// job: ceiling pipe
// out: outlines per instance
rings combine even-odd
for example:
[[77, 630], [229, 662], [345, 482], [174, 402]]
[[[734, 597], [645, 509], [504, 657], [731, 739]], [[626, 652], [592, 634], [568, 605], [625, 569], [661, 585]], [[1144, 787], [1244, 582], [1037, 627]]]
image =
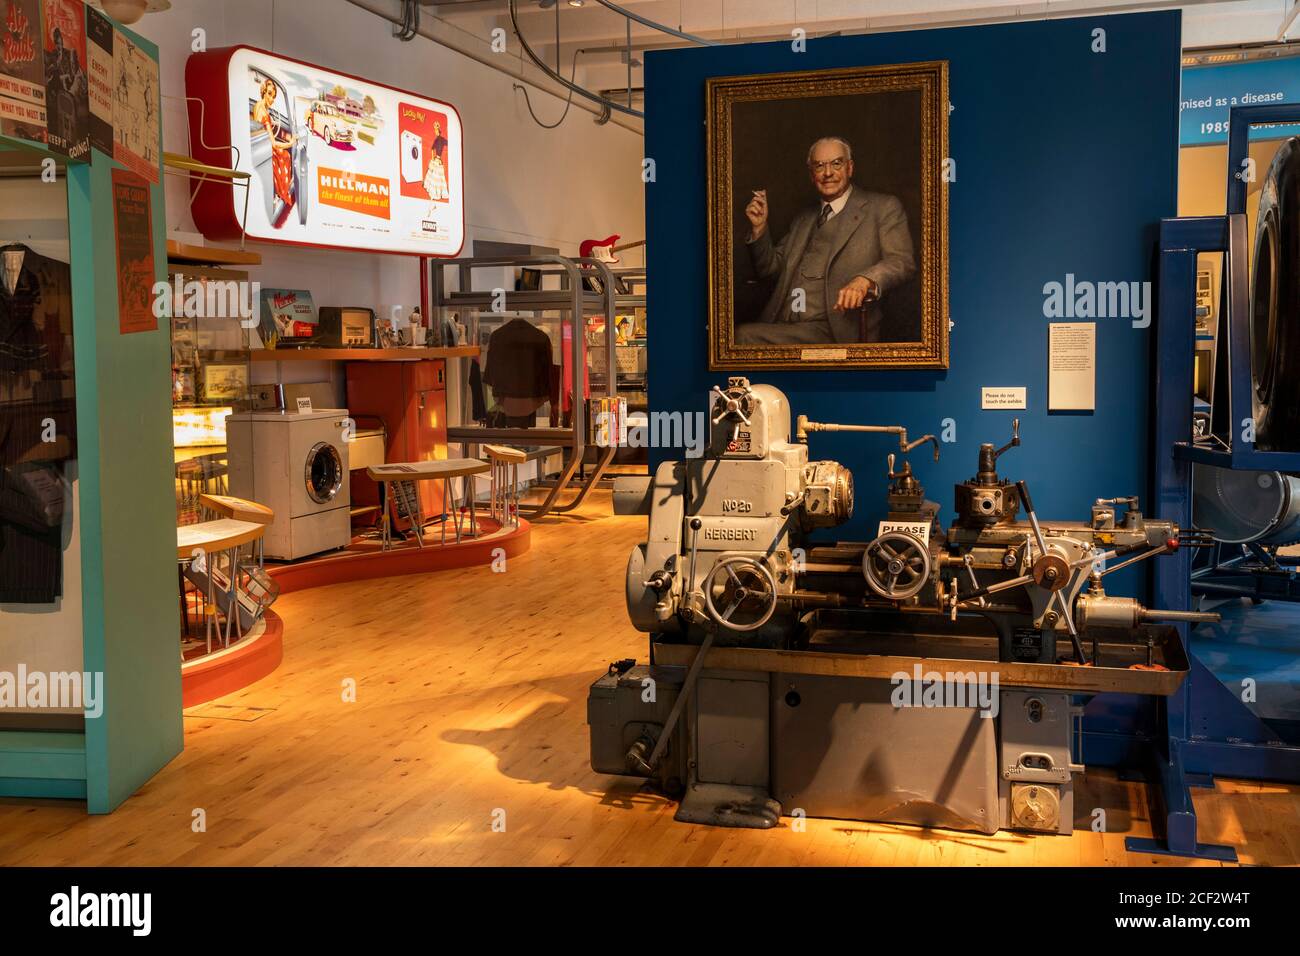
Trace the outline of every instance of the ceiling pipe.
[[[510, 77], [535, 89], [563, 100], [566, 95], [514, 66], [518, 61], [505, 54], [485, 53], [464, 42], [439, 34], [432, 28], [422, 24], [418, 31], [420, 36]], [[403, 25], [402, 18], [385, 9], [386, 5], [378, 0], [347, 0], [347, 2], [398, 27]], [[643, 130], [639, 124], [620, 116], [612, 116], [608, 121], [643, 136]], [[575, 100], [574, 105], [600, 118], [607, 113], [599, 106]]]
[[[628, 104], [620, 103], [566, 79], [556, 70], [552, 70], [531, 47], [524, 35], [518, 21], [518, 0], [508, 0], [509, 15], [515, 34], [527, 56], [553, 81], [562, 85], [574, 93], [600, 105], [607, 115], [614, 111], [644, 119], [644, 113], [631, 107], [631, 23], [634, 21], [656, 32], [669, 35], [695, 45], [715, 46], [719, 43], [690, 34], [642, 16], [608, 0], [595, 0], [601, 5], [624, 18], [627, 30], [626, 48], [628, 61]], [[560, 43], [557, 34], [557, 61]]]
[[629, 22], [633, 21], [658, 32], [670, 35], [691, 43], [706, 46], [720, 45], [718, 42], [695, 35], [686, 33], [637, 14], [609, 0], [595, 0], [602, 6], [626, 18]]
[[[508, 0], [508, 10], [514, 32], [523, 50], [532, 62], [553, 81], [567, 88], [572, 94], [576, 94], [600, 106], [602, 115], [608, 118], [613, 111], [643, 119], [644, 113], [593, 92], [574, 82], [567, 80], [555, 70], [548, 66], [532, 48], [523, 34], [518, 21], [517, 0]], [[559, 40], [557, 35], [557, 58], [559, 54]]]

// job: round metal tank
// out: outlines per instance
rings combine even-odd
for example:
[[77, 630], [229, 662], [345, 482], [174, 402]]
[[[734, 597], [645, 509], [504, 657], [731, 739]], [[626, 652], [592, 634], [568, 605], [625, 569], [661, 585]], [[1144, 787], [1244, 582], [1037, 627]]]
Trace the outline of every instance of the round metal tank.
[[1215, 541], [1234, 544], [1258, 543], [1262, 545], [1282, 545], [1300, 542], [1300, 479], [1282, 472], [1233, 470], [1196, 463], [1193, 470], [1193, 517], [1195, 526], [1213, 529]]

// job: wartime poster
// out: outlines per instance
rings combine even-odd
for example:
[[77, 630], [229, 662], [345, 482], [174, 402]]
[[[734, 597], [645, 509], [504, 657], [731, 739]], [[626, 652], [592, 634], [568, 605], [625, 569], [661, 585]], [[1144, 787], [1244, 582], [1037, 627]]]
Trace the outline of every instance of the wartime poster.
[[87, 62], [89, 113], [89, 133], [92, 146], [107, 155], [113, 156], [113, 108], [114, 74], [113, 43], [114, 31], [110, 20], [96, 9], [87, 7]]
[[40, 143], [46, 142], [46, 107], [44, 61], [42, 47], [41, 14], [40, 0], [0, 0], [0, 133]]
[[115, 88], [113, 98], [114, 158], [152, 183], [159, 183], [159, 76], [157, 63], [121, 32], [115, 32], [113, 43]]
[[121, 334], [156, 330], [157, 321], [153, 308], [153, 288], [155, 281], [155, 270], [151, 218], [151, 200], [149, 184], [132, 170], [114, 169], [112, 173], [113, 200], [117, 243], [119, 326]]
[[81, 0], [43, 0], [44, 22], [43, 26], [44, 70], [47, 110], [48, 145], [51, 149], [75, 159], [89, 159], [89, 113], [85, 19], [86, 9]]

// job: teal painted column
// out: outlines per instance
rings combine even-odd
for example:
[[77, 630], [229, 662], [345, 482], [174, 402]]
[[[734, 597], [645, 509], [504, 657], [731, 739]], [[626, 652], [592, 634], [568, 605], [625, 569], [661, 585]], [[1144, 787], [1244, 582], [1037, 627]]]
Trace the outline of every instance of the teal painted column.
[[[178, 651], [179, 617], [176, 593], [174, 475], [170, 390], [170, 330], [165, 318], [154, 331], [122, 335], [118, 323], [116, 241], [111, 176], [116, 164], [97, 154], [93, 165], [69, 167], [70, 229], [72, 241], [74, 332], [82, 512], [83, 636], [86, 670], [104, 673], [105, 708], [101, 717], [85, 721], [88, 811], [105, 814], [119, 805], [182, 749], [181, 683]], [[163, 188], [151, 188], [156, 279], [164, 279], [166, 259]]]
[[[174, 463], [172, 438], [169, 319], [160, 319], [156, 330], [122, 335], [118, 318], [118, 274], [112, 174], [118, 163], [96, 151], [90, 164], [68, 163], [66, 173], [71, 269], [78, 450], [84, 670], [104, 674], [103, 715], [85, 720], [83, 790], [79, 735], [35, 732], [3, 735], [7, 761], [23, 772], [6, 780], [7, 793], [34, 796], [86, 797], [89, 813], [110, 813], [183, 749], [175, 536]], [[166, 277], [164, 189], [151, 186], [152, 230], [156, 281]], [[50, 156], [45, 148], [0, 137], [0, 149], [21, 148], [39, 157]], [[157, 59], [156, 46], [125, 30], [145, 53]]]

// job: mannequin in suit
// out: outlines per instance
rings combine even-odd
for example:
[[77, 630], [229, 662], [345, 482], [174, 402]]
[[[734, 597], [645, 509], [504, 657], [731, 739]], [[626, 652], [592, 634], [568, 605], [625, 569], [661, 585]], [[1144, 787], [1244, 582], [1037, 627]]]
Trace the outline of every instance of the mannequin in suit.
[[76, 456], [71, 351], [64, 347], [71, 334], [70, 269], [66, 264], [41, 255], [20, 243], [0, 247], [0, 603], [49, 604], [61, 594], [65, 500], [69, 487], [64, 466]]

